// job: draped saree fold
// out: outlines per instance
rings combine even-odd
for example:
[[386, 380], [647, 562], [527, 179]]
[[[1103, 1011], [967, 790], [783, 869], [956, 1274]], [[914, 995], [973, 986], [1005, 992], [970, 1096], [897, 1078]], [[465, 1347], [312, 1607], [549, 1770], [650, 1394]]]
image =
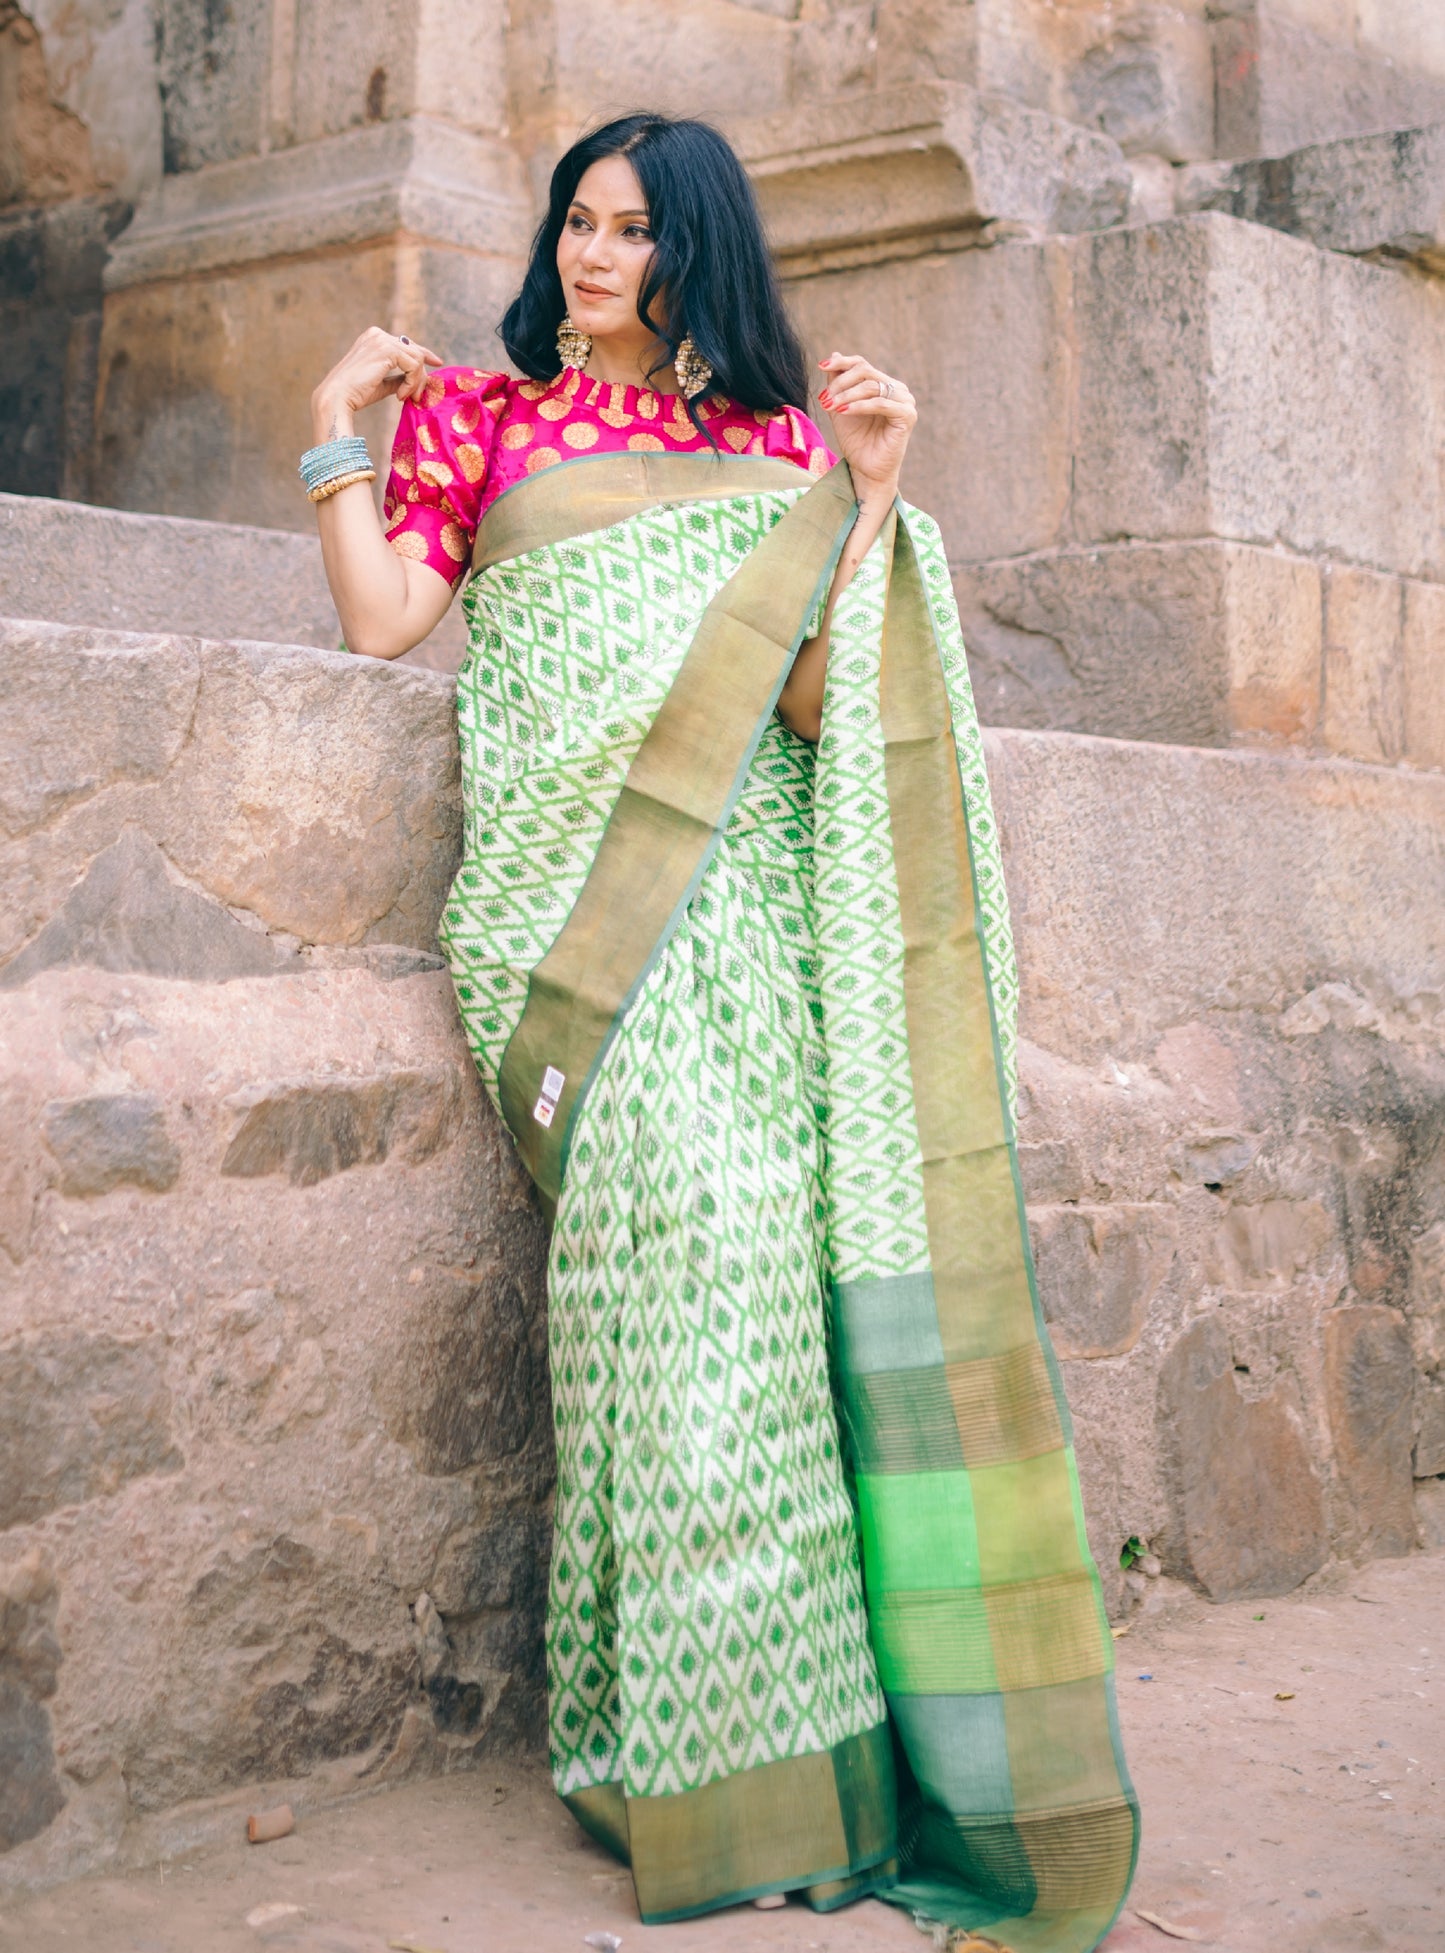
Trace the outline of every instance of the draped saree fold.
[[856, 510], [845, 467], [816, 482], [770, 460], [629, 453], [558, 465], [506, 492], [483, 519], [466, 597], [472, 644], [458, 684], [466, 805], [464, 854], [441, 930], [472, 1052], [555, 1224], [548, 1282], [559, 1501], [547, 1624], [552, 1763], [558, 1789], [585, 1825], [631, 1863], [643, 1919], [656, 1923], [774, 1890], [800, 1889], [821, 1909], [873, 1892], [1016, 1949], [1084, 1953], [1110, 1929], [1132, 1877], [1138, 1822], [1113, 1712], [1112, 1647], [1084, 1531], [1066, 1407], [1034, 1288], [1012, 1122], [1015, 979], [998, 848], [945, 559], [933, 522], [900, 504], [834, 612], [822, 736], [815, 755], [773, 716], [793, 655], [817, 616]]

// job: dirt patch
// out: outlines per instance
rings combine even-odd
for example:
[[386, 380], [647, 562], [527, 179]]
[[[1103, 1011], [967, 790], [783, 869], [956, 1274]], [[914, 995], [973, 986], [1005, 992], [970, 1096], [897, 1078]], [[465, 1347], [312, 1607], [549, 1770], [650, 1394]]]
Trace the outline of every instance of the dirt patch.
[[[1118, 1642], [1121, 1715], [1146, 1818], [1139, 1880], [1107, 1953], [1163, 1953], [1184, 1943], [1138, 1915], [1148, 1913], [1230, 1953], [1438, 1953], [1445, 1944], [1445, 1855], [1441, 1851], [1440, 1781], [1445, 1772], [1445, 1712], [1437, 1682], [1445, 1608], [1445, 1553], [1376, 1563], [1288, 1599], [1209, 1606], [1191, 1599], [1133, 1626]], [[495, 1765], [455, 1778], [405, 1787], [302, 1820], [295, 1834], [272, 1846], [237, 1845], [123, 1878], [91, 1878], [0, 1910], [2, 1953], [232, 1953], [378, 1953], [401, 1942], [432, 1953], [553, 1953], [601, 1930], [619, 1934], [625, 1953], [703, 1953], [743, 1947], [806, 1953], [916, 1953], [927, 1945], [904, 1916], [873, 1903], [824, 1919], [794, 1905], [773, 1914], [744, 1909], [665, 1929], [639, 1926], [627, 1875], [573, 1827], [537, 1766]]]

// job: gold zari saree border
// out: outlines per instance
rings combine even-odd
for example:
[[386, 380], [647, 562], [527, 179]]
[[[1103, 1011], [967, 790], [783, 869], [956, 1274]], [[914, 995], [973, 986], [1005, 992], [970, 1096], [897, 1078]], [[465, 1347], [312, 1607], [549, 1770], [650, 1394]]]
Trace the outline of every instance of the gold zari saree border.
[[[840, 465], [807, 490], [710, 603], [669, 692], [631, 764], [579, 897], [548, 952], [531, 974], [525, 1008], [501, 1063], [498, 1090], [503, 1117], [550, 1213], [556, 1208], [575, 1109], [628, 1003], [667, 942], [712, 856], [820, 592], [825, 592], [857, 510], [849, 475]], [[599, 477], [586, 496], [544, 496], [559, 468], [518, 487], [495, 505], [486, 522], [507, 508], [510, 539], [532, 549], [586, 531], [598, 515], [644, 493], [654, 505], [664, 483], [672, 499], [688, 501], [726, 481], [732, 494], [766, 485], [797, 488], [801, 471], [783, 463], [637, 454], [575, 464], [579, 480]], [[546, 1124], [534, 1116], [548, 1077], [559, 1079]]]

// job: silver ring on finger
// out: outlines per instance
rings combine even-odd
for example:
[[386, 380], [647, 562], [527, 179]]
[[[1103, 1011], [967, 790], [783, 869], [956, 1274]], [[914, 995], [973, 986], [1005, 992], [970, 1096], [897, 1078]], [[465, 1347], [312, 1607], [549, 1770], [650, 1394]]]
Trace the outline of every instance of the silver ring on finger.
[[409, 337], [404, 334], [399, 334], [399, 344], [410, 347], [413, 343]]
[[879, 377], [878, 382], [878, 398], [889, 398], [892, 393], [892, 381]]

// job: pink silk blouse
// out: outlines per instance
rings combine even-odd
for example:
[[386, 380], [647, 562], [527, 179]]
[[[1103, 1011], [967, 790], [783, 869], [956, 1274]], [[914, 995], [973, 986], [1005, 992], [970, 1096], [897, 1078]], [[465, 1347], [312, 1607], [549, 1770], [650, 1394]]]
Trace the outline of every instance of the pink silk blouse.
[[[404, 405], [392, 452], [383, 510], [388, 539], [402, 557], [427, 564], [454, 586], [466, 571], [480, 518], [494, 499], [526, 475], [587, 454], [631, 450], [708, 452], [709, 444], [688, 419], [682, 399], [643, 388], [603, 383], [569, 366], [552, 382], [522, 381], [506, 374], [453, 366], [432, 373], [422, 400]], [[835, 459], [810, 417], [789, 405], [767, 414], [712, 398], [699, 408], [720, 452], [770, 456], [791, 462], [815, 476], [827, 471]]]

